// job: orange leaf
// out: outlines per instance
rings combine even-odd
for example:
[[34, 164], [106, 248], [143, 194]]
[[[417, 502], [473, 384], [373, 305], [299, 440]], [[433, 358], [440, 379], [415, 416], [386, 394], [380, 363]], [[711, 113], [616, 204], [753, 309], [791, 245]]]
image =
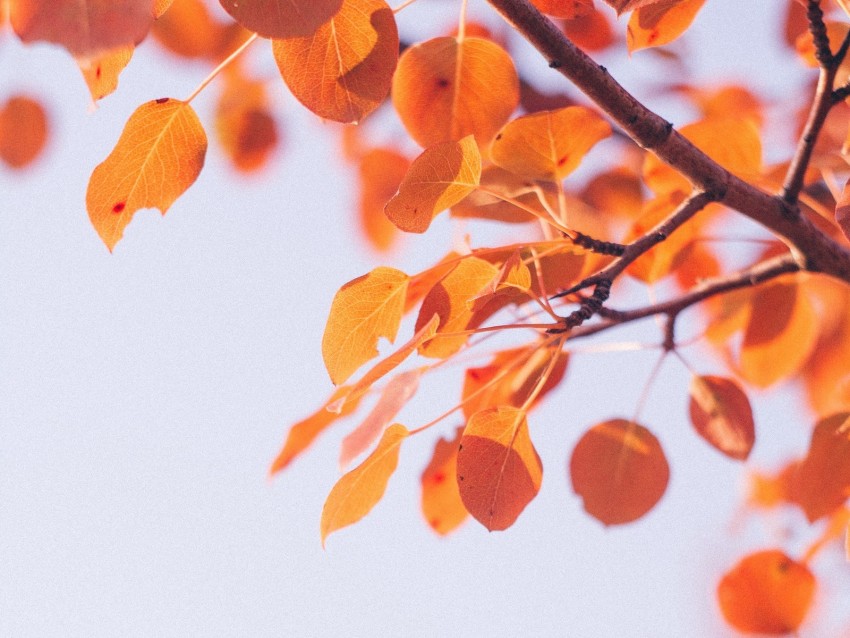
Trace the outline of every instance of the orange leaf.
[[170, 98], [162, 98], [141, 105], [130, 117], [114, 149], [106, 159], [94, 169], [87, 190], [86, 203], [90, 219], [101, 238], [111, 251], [121, 238], [124, 230], [136, 211], [141, 208], [159, 208], [163, 215], [178, 197], [195, 182], [203, 166], [207, 147], [207, 138], [198, 117], [188, 103]]
[[[326, 403], [310, 416], [293, 425], [290, 429], [283, 447], [273, 462], [269, 471], [271, 476], [284, 469], [298, 456], [309, 447], [319, 434], [339, 419], [346, 417], [358, 407], [359, 397], [349, 397], [350, 387], [344, 386], [337, 389]], [[330, 406], [338, 403], [343, 396], [347, 398], [341, 410], [331, 411]]]
[[152, 0], [10, 0], [10, 22], [15, 33], [26, 43], [37, 41], [48, 41], [63, 46], [76, 58], [92, 57], [117, 48], [135, 45], [144, 39], [153, 21]]
[[850, 179], [845, 184], [841, 196], [836, 204], [835, 213], [835, 220], [844, 234], [845, 238], [850, 239]]
[[467, 510], [490, 531], [506, 529], [512, 525], [527, 505], [538, 493], [542, 479], [542, 464], [529, 436], [527, 421], [523, 412], [513, 407], [496, 407], [479, 412], [471, 417], [461, 439], [457, 461], [457, 479], [461, 497]]
[[669, 0], [603, 0], [609, 5], [617, 10], [618, 15], [630, 11], [646, 6], [649, 6], [665, 2], [669, 2]]
[[798, 467], [793, 479], [791, 499], [801, 506], [810, 522], [828, 515], [845, 503], [850, 495], [850, 413], [844, 412], [822, 419], [817, 423], [813, 431], [809, 451]]
[[168, 9], [154, 24], [151, 32], [155, 39], [174, 54], [188, 58], [213, 58], [220, 55], [225, 44], [233, 34], [234, 28], [239, 31], [243, 30], [233, 23], [227, 24], [214, 20], [207, 3], [202, 0], [180, 0]]
[[279, 138], [277, 124], [270, 111], [267, 102], [266, 83], [244, 76], [236, 66], [234, 71], [225, 75], [226, 80], [223, 91], [216, 105], [215, 129], [224, 151], [237, 170], [247, 173], [258, 170], [265, 166], [271, 154], [278, 145]]
[[442, 142], [457, 140], [472, 134], [480, 145], [487, 145], [514, 110], [519, 102], [519, 82], [512, 60], [505, 50], [490, 40], [471, 37], [459, 41], [453, 37], [440, 37], [409, 47], [400, 58], [392, 87], [393, 103], [405, 127], [413, 139], [424, 148]]
[[127, 46], [104, 53], [89, 61], [79, 61], [79, 66], [88, 87], [93, 100], [97, 101], [110, 94], [117, 88], [119, 75], [128, 64], [134, 52], [134, 47]]
[[343, 0], [311, 0], [307, 2], [300, 0], [218, 0], [225, 11], [245, 28], [267, 38], [289, 38], [310, 36], [340, 12], [343, 5]]
[[652, 5], [639, 8], [632, 14], [627, 29], [627, 45], [630, 53], [644, 48], [662, 46], [675, 40], [688, 28], [706, 0], [663, 0]]
[[401, 182], [409, 170], [410, 162], [406, 157], [390, 149], [375, 148], [366, 152], [359, 160], [360, 195], [358, 208], [360, 217], [361, 227], [373, 247], [381, 251], [389, 249], [398, 234], [395, 225], [390, 222], [384, 212], [385, 205], [397, 192]]
[[[383, 0], [345, 0], [338, 12], [316, 30], [306, 34], [274, 40], [273, 53], [283, 79], [296, 98], [309, 109], [320, 117], [344, 123], [358, 122], [380, 105], [389, 93], [398, 58], [399, 40], [393, 12]], [[297, 3], [298, 7], [308, 7], [310, 3]]]
[[518, 118], [506, 124], [496, 136], [491, 147], [491, 155], [494, 163], [527, 179], [538, 180], [559, 181], [576, 169], [584, 156], [594, 145], [611, 134], [611, 126], [591, 110], [577, 105], [557, 110], [538, 112]]
[[532, 3], [542, 12], [553, 17], [560, 18], [571, 19], [577, 16], [582, 16], [587, 14], [593, 10], [593, 0], [532, 0]]
[[48, 135], [48, 124], [46, 112], [39, 101], [33, 98], [21, 95], [16, 95], [9, 98], [0, 108], [0, 159], [10, 167], [16, 169], [22, 169], [34, 161], [41, 153], [46, 143]]
[[663, 451], [656, 437], [643, 426], [623, 419], [613, 419], [594, 426], [583, 435], [573, 451], [569, 466], [573, 489], [583, 499], [585, 511], [606, 525], [624, 524], [637, 520], [653, 508], [665, 492], [669, 477], [669, 467]]
[[408, 232], [423, 233], [429, 226], [435, 215], [459, 202], [479, 184], [481, 173], [481, 159], [474, 137], [468, 136], [459, 141], [439, 143], [427, 149], [414, 160], [399, 187], [398, 193], [386, 204], [385, 211], [388, 218], [400, 229]]
[[812, 603], [816, 582], [814, 577], [805, 564], [794, 561], [780, 550], [765, 550], [748, 555], [723, 576], [718, 586], [717, 594], [721, 610], [726, 621], [736, 629], [743, 632], [778, 635], [795, 632], [803, 621]]
[[408, 430], [400, 424], [394, 424], [385, 431], [376, 449], [358, 466], [343, 476], [333, 487], [324, 505], [321, 520], [321, 538], [323, 547], [328, 535], [339, 529], [350, 525], [365, 517], [383, 496], [389, 479], [396, 469], [401, 443], [409, 434]]
[[[671, 235], [644, 253], [630, 265], [627, 271], [630, 275], [648, 283], [653, 283], [669, 275], [689, 258], [689, 251], [696, 233], [694, 221], [690, 221], [682, 225]], [[627, 240], [632, 240], [643, 235], [673, 212], [681, 204], [685, 197], [682, 191], [677, 190], [646, 202], [641, 216], [636, 220], [627, 236]]]
[[451, 333], [465, 330], [474, 313], [467, 302], [478, 294], [498, 273], [496, 266], [482, 259], [470, 256], [465, 258], [428, 293], [422, 303], [416, 325], [417, 330], [435, 315], [439, 315], [440, 322], [436, 337], [419, 347], [419, 355], [444, 359], [455, 353], [466, 343], [468, 336], [464, 334], [441, 337], [439, 333]]
[[563, 31], [572, 42], [585, 51], [599, 52], [604, 50], [616, 42], [615, 34], [609, 21], [603, 13], [592, 7], [587, 14], [578, 14], [565, 20], [562, 25]]
[[451, 215], [455, 217], [472, 217], [507, 223], [528, 223], [536, 220], [535, 216], [515, 205], [485, 191], [485, 189], [516, 200], [529, 208], [540, 211], [541, 215], [546, 215], [541, 205], [538, 194], [543, 192], [551, 196], [555, 206], [557, 194], [551, 183], [535, 184], [497, 166], [491, 164], [482, 169], [480, 184], [483, 188], [472, 192], [465, 198], [452, 207]]
[[344, 468], [369, 447], [380, 436], [384, 429], [395, 417], [401, 409], [413, 396], [417, 391], [422, 370], [415, 369], [400, 374], [391, 379], [385, 386], [377, 403], [363, 421], [342, 440], [339, 461], [340, 468]]
[[721, 452], [733, 459], [744, 460], [748, 457], [754, 443], [755, 436], [753, 416], [748, 398], [741, 388], [731, 379], [715, 376], [694, 376], [691, 381], [689, 410], [691, 421], [698, 434]]
[[440, 535], [447, 535], [466, 520], [468, 513], [461, 498], [456, 478], [458, 449], [464, 427], [459, 427], [453, 440], [449, 441], [442, 438], [437, 441], [432, 457], [421, 476], [421, 507], [423, 515], [431, 528]]
[[378, 354], [376, 345], [379, 338], [384, 337], [393, 342], [396, 336], [403, 312], [405, 295], [409, 278], [405, 273], [388, 267], [379, 267], [366, 274], [345, 284], [334, 297], [322, 340], [322, 353], [325, 365], [332, 381], [336, 385], [342, 383], [364, 363]]

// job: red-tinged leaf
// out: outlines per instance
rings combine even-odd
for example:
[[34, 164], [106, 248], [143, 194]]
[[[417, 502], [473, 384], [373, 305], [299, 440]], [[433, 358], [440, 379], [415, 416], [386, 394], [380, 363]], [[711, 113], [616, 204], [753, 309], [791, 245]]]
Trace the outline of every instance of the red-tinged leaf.
[[23, 169], [35, 161], [44, 149], [48, 136], [48, 120], [44, 109], [37, 99], [22, 95], [16, 95], [9, 98], [4, 104], [0, 105], [0, 160], [13, 169]]
[[391, 379], [384, 388], [377, 403], [363, 421], [342, 440], [339, 462], [340, 467], [344, 469], [358, 456], [370, 447], [392, 421], [401, 409], [416, 393], [422, 372], [419, 368], [399, 374]]
[[[295, 424], [289, 430], [285, 443], [270, 467], [269, 474], [273, 475], [283, 470], [298, 456], [309, 447], [322, 432], [337, 421], [349, 415], [358, 407], [359, 397], [349, 397], [350, 387], [344, 386], [337, 389], [326, 403], [311, 415]], [[342, 397], [348, 398], [340, 410], [332, 411], [329, 406], [337, 404]]]
[[441, 535], [447, 535], [463, 523], [469, 515], [461, 498], [456, 478], [458, 450], [464, 428], [460, 426], [456, 431], [454, 439], [450, 441], [442, 438], [437, 441], [432, 457], [421, 476], [421, 509], [425, 519], [433, 530]]
[[241, 27], [232, 23], [226, 24], [215, 20], [207, 3], [203, 0], [181, 0], [175, 4], [154, 23], [151, 33], [154, 38], [171, 52], [182, 57], [193, 59], [215, 58], [221, 56], [224, 47], [238, 31], [245, 34]]
[[[274, 56], [284, 81], [297, 99], [315, 114], [323, 118], [345, 123], [358, 122], [380, 105], [389, 93], [398, 58], [399, 42], [396, 22], [392, 11], [384, 0], [345, 0], [338, 12], [316, 30], [304, 35], [275, 39], [273, 46]], [[306, 8], [309, 4], [299, 3]]]
[[97, 101], [110, 94], [117, 88], [119, 75], [127, 65], [132, 57], [135, 47], [127, 46], [104, 53], [90, 60], [79, 60], [79, 66], [88, 87], [93, 100]]
[[668, 0], [603, 0], [610, 6], [617, 10], [618, 15], [643, 7], [670, 1]]
[[431, 289], [422, 302], [416, 325], [417, 330], [437, 313], [440, 322], [436, 337], [419, 347], [419, 355], [444, 359], [456, 353], [468, 341], [468, 335], [464, 334], [440, 336], [440, 333], [453, 333], [465, 330], [474, 313], [467, 303], [498, 274], [498, 269], [493, 264], [476, 257], [469, 256], [458, 263], [456, 267]]
[[835, 220], [844, 234], [845, 238], [850, 239], [850, 180], [848, 180], [836, 205], [835, 212]]
[[491, 147], [491, 156], [494, 163], [527, 179], [538, 180], [559, 181], [576, 169], [584, 156], [594, 145], [611, 134], [611, 127], [592, 110], [578, 106], [571, 106], [559, 110], [539, 112], [517, 118], [505, 125], [496, 136]]
[[37, 41], [46, 41], [63, 46], [76, 58], [91, 58], [108, 51], [137, 44], [143, 40], [151, 26], [154, 17], [152, 0], [10, 0], [10, 22], [15, 33], [26, 43]]
[[594, 426], [584, 434], [577, 444], [570, 459], [569, 468], [573, 489], [583, 499], [585, 511], [605, 525], [615, 525], [629, 523], [639, 519], [655, 506], [665, 492], [669, 478], [669, 467], [663, 451], [656, 437], [643, 426], [623, 419], [613, 419]]
[[731, 626], [740, 632], [776, 635], [782, 635], [796, 631], [804, 620], [813, 600], [816, 584], [815, 577], [805, 565], [790, 558], [780, 550], [765, 550], [748, 555], [723, 576], [718, 586], [717, 593], [719, 604], [724, 617]]
[[798, 467], [793, 479], [791, 499], [802, 507], [809, 521], [813, 522], [825, 516], [829, 515], [844, 504], [850, 496], [850, 413], [844, 412], [823, 419], [817, 423], [813, 432], [808, 452]]
[[662, 1], [635, 10], [630, 19], [627, 29], [627, 46], [630, 53], [644, 48], [661, 46], [676, 40], [690, 25], [706, 0], [660, 0]]
[[345, 284], [334, 297], [322, 340], [322, 353], [325, 365], [332, 381], [336, 385], [341, 384], [364, 363], [378, 355], [377, 340], [382, 337], [394, 342], [402, 316], [407, 285], [410, 278], [404, 273], [388, 267], [378, 267], [369, 273]]
[[542, 12], [553, 17], [568, 19], [586, 15], [593, 10], [593, 0], [531, 0], [533, 4]]
[[388, 218], [400, 229], [407, 232], [422, 233], [426, 231], [436, 214], [456, 204], [474, 190], [479, 183], [481, 174], [481, 158], [474, 137], [468, 136], [459, 141], [439, 143], [427, 149], [414, 160], [399, 187], [398, 193], [386, 204], [385, 211]]
[[506, 529], [512, 525], [521, 513], [539, 491], [542, 479], [542, 464], [529, 436], [527, 421], [523, 412], [513, 407], [496, 407], [477, 413], [470, 418], [462, 436], [457, 461], [457, 479], [461, 497], [466, 509], [490, 531]]
[[398, 235], [397, 227], [387, 218], [384, 212], [385, 205], [396, 193], [410, 166], [410, 162], [406, 157], [395, 151], [383, 148], [375, 148], [366, 152], [359, 160], [360, 195], [358, 208], [361, 228], [372, 246], [380, 251], [389, 250]]
[[123, 231], [137, 210], [143, 208], [158, 208], [164, 215], [175, 200], [193, 184], [203, 167], [207, 146], [207, 138], [198, 117], [188, 103], [170, 98], [162, 98], [142, 105], [131, 115], [113, 151], [92, 173], [86, 196], [86, 203], [90, 219], [101, 238], [111, 251], [123, 235]]
[[321, 538], [323, 547], [328, 535], [337, 530], [355, 523], [367, 515], [383, 496], [389, 479], [397, 467], [400, 445], [410, 432], [401, 424], [394, 424], [385, 431], [376, 449], [358, 466], [343, 476], [333, 487], [324, 505], [321, 520]]
[[490, 40], [471, 37], [459, 41], [453, 37], [440, 37], [409, 47], [401, 57], [393, 80], [392, 97], [396, 109], [405, 127], [413, 139], [424, 147], [473, 135], [480, 146], [486, 146], [515, 109], [519, 100], [519, 82], [512, 60], [506, 51]]
[[243, 75], [238, 66], [234, 71], [225, 75], [226, 82], [222, 93], [216, 105], [215, 130], [223, 149], [235, 168], [241, 172], [248, 173], [260, 170], [265, 166], [279, 142], [279, 137], [277, 123], [271, 113], [266, 94], [266, 83]]
[[592, 8], [587, 14], [579, 14], [565, 20], [562, 25], [562, 29], [569, 39], [580, 48], [587, 52], [599, 52], [603, 51], [615, 43], [617, 39], [611, 24], [606, 16], [598, 9]]
[[718, 450], [733, 459], [744, 460], [748, 457], [755, 440], [755, 432], [752, 411], [748, 398], [741, 388], [730, 378], [710, 376], [694, 376], [691, 381], [689, 410], [691, 422], [698, 434]]
[[267, 38], [280, 38], [309, 37], [340, 12], [344, 0], [311, 0], [307, 2], [300, 0], [220, 0], [221, 5], [227, 13], [245, 28]]

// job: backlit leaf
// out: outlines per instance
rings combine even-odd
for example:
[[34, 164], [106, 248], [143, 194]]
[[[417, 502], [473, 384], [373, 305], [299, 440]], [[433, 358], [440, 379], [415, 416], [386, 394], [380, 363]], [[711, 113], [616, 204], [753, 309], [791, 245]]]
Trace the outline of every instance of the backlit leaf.
[[627, 44], [629, 52], [633, 52], [643, 48], [661, 46], [670, 43], [681, 35], [690, 25], [706, 0], [662, 0], [651, 5], [644, 6], [635, 10], [630, 19], [627, 29]]
[[357, 522], [370, 512], [383, 496], [389, 479], [397, 467], [400, 445], [410, 432], [401, 424], [394, 424], [385, 431], [376, 449], [358, 466], [343, 476], [333, 487], [324, 505], [321, 520], [321, 538], [323, 546], [328, 535], [337, 530]]
[[830, 514], [850, 498], [850, 413], [845, 412], [833, 415], [818, 422], [813, 431], [809, 449], [796, 471], [793, 482], [792, 500], [801, 506], [810, 522]]
[[755, 440], [754, 422], [749, 400], [741, 388], [731, 379], [711, 375], [691, 377], [689, 412], [691, 421], [697, 433], [722, 453], [734, 459], [745, 460], [749, 455]]
[[142, 105], [131, 115], [113, 151], [92, 173], [86, 196], [86, 204], [91, 222], [110, 251], [122, 237], [124, 229], [139, 208], [157, 208], [164, 214], [177, 198], [194, 183], [203, 166], [207, 147], [207, 138], [198, 117], [188, 103], [170, 98], [161, 98]]
[[191, 59], [215, 58], [222, 54], [224, 45], [238, 32], [246, 33], [240, 27], [230, 22], [226, 24], [214, 19], [205, 0], [179, 0], [163, 15], [154, 24], [151, 33], [156, 40], [174, 54]]
[[22, 169], [35, 161], [44, 149], [48, 135], [48, 120], [44, 109], [38, 100], [24, 95], [16, 95], [9, 98], [4, 104], [0, 105], [0, 160], [11, 168]]
[[641, 7], [653, 5], [666, 2], [670, 0], [603, 0], [609, 5], [617, 10], [618, 15]]
[[462, 436], [457, 461], [457, 480], [462, 500], [467, 510], [490, 531], [503, 530], [511, 526], [528, 504], [538, 493], [542, 479], [542, 464], [529, 436], [527, 421], [523, 412], [513, 407], [496, 407], [477, 413], [470, 418]]
[[[338, 12], [316, 29], [307, 34], [276, 39], [273, 44], [273, 53], [283, 79], [296, 98], [309, 109], [320, 117], [344, 123], [358, 122], [380, 105], [389, 93], [398, 58], [399, 40], [393, 12], [383, 0], [345, 0]], [[302, 3], [298, 7], [312, 7], [311, 3]], [[295, 4], [287, 0], [286, 5]]]
[[413, 139], [424, 147], [473, 135], [480, 146], [487, 145], [499, 129], [509, 118], [519, 102], [519, 82], [512, 60], [505, 50], [490, 40], [471, 37], [459, 41], [452, 37], [440, 37], [409, 47], [400, 58], [392, 87], [393, 103], [405, 127]]
[[409, 278], [405, 273], [388, 267], [378, 267], [369, 273], [345, 284], [334, 297], [322, 340], [322, 356], [332, 382], [337, 385], [343, 382], [364, 363], [378, 354], [376, 345], [380, 336], [394, 342], [402, 316], [406, 291]]
[[389, 249], [398, 234], [396, 226], [389, 220], [384, 212], [385, 205], [396, 193], [410, 166], [410, 161], [403, 155], [393, 150], [384, 148], [375, 148], [366, 152], [359, 160], [359, 178], [360, 192], [358, 209], [361, 227], [373, 247], [381, 251]]
[[605, 13], [591, 6], [591, 10], [586, 13], [581, 13], [565, 20], [562, 24], [562, 28], [566, 36], [581, 49], [587, 52], [601, 52], [616, 42], [616, 37], [613, 29]]
[[579, 16], [585, 15], [593, 10], [593, 0], [532, 0], [532, 3], [542, 12], [553, 17], [569, 19]]
[[717, 594], [720, 607], [726, 621], [736, 629], [741, 632], [779, 635], [795, 632], [804, 620], [813, 600], [816, 583], [815, 578], [805, 564], [795, 561], [780, 550], [765, 550], [748, 555], [723, 576], [718, 586]]
[[432, 457], [421, 476], [421, 507], [424, 518], [432, 529], [440, 535], [447, 535], [466, 520], [468, 513], [461, 498], [456, 478], [458, 450], [464, 428], [458, 427], [454, 439], [450, 441], [442, 438], [437, 441]]
[[663, 451], [656, 437], [643, 426], [623, 419], [613, 419], [594, 426], [583, 435], [573, 450], [569, 465], [570, 475], [574, 491], [582, 497], [585, 510], [592, 516], [606, 525], [625, 524], [639, 519], [655, 506], [665, 492], [669, 478], [669, 467]]
[[10, 0], [10, 22], [15, 33], [25, 42], [46, 41], [62, 45], [76, 58], [89, 58], [117, 48], [135, 45], [142, 41], [147, 34], [154, 17], [152, 0]]
[[[695, 223], [691, 221], [684, 224], [664, 240], [647, 251], [631, 264], [627, 270], [629, 274], [647, 283], [653, 283], [669, 275], [689, 258], [689, 250], [696, 235]], [[678, 190], [645, 202], [642, 215], [633, 223], [626, 240], [632, 240], [643, 235], [673, 212], [684, 200], [684, 193]]]
[[308, 37], [312, 35], [321, 27], [338, 14], [343, 5], [343, 0], [296, 0], [220, 0], [221, 6], [240, 24], [247, 29], [267, 38], [287, 38]]
[[88, 87], [93, 100], [99, 100], [115, 91], [118, 85], [118, 77], [129, 62], [134, 52], [134, 47], [127, 46], [101, 54], [91, 60], [80, 61], [79, 66]]
[[443, 142], [430, 147], [414, 160], [399, 187], [398, 193], [386, 204], [385, 211], [387, 217], [401, 230], [418, 233], [426, 231], [435, 215], [460, 201], [478, 185], [481, 174], [481, 159], [474, 137], [468, 136], [457, 142]]
[[247, 173], [256, 171], [264, 167], [278, 144], [279, 138], [277, 123], [271, 113], [266, 94], [266, 83], [246, 76], [237, 67], [225, 75], [224, 88], [216, 104], [215, 131], [225, 153], [237, 170]]
[[576, 169], [584, 156], [595, 144], [611, 134], [611, 127], [594, 112], [584, 107], [572, 106], [558, 110], [534, 113], [510, 121], [496, 136], [491, 147], [491, 156], [494, 163], [527, 179], [538, 180], [559, 181]]

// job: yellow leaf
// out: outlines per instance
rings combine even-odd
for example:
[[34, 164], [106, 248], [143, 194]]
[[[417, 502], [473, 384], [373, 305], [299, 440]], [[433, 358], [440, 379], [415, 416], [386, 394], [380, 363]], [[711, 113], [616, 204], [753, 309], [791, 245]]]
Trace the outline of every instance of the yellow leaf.
[[394, 342], [403, 313], [405, 296], [409, 278], [405, 273], [388, 267], [378, 267], [366, 275], [355, 279], [346, 284], [337, 292], [332, 303], [322, 342], [322, 353], [325, 365], [334, 384], [341, 384], [364, 363], [378, 354], [376, 345], [379, 338], [384, 337]]
[[125, 227], [139, 208], [158, 208], [164, 214], [177, 198], [196, 180], [203, 166], [207, 147], [207, 138], [198, 117], [188, 103], [170, 98], [163, 98], [141, 105], [130, 117], [115, 147], [106, 160], [95, 168], [88, 185], [86, 204], [91, 222], [111, 252], [121, 238]]
[[473, 136], [468, 136], [457, 142], [443, 142], [430, 147], [414, 160], [399, 187], [399, 191], [386, 205], [385, 214], [400, 229], [408, 232], [423, 233], [429, 226], [435, 215], [459, 202], [479, 184], [481, 173], [481, 158]]
[[514, 111], [519, 101], [519, 81], [511, 58], [500, 46], [490, 40], [471, 37], [459, 41], [453, 37], [440, 37], [409, 47], [400, 58], [392, 87], [392, 99], [401, 120], [413, 139], [425, 148], [441, 142], [456, 140], [471, 134], [481, 146], [485, 146]]
[[383, 496], [389, 479], [397, 467], [400, 445], [410, 432], [401, 424], [394, 424], [385, 431], [376, 449], [358, 466], [343, 476], [333, 487], [324, 505], [321, 520], [321, 538], [323, 547], [328, 535], [339, 529], [350, 525], [365, 517]]
[[296, 98], [320, 117], [344, 123], [357, 122], [380, 105], [389, 93], [398, 58], [399, 42], [394, 15], [384, 0], [346, 0], [337, 13], [315, 30], [307, 34], [274, 40], [273, 52], [283, 79]]
[[79, 66], [88, 87], [93, 100], [97, 101], [110, 94], [117, 88], [119, 75], [129, 62], [134, 52], [134, 46], [127, 46], [104, 53], [89, 61], [79, 61]]
[[611, 126], [591, 110], [577, 105], [557, 110], [538, 112], [518, 118], [508, 123], [496, 136], [491, 147], [491, 157], [495, 164], [527, 179], [538, 180], [559, 181], [576, 169], [584, 156], [595, 144], [611, 134]]

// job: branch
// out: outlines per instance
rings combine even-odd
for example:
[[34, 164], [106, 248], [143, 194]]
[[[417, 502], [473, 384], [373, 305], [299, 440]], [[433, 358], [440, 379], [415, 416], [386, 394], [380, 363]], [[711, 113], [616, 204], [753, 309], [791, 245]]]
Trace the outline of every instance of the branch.
[[717, 164], [674, 129], [671, 124], [647, 108], [611, 77], [606, 70], [574, 45], [557, 26], [540, 13], [528, 0], [487, 0], [503, 17], [549, 61], [549, 66], [557, 70], [581, 90], [615, 121], [639, 145], [651, 151], [690, 180], [697, 190], [716, 194], [718, 201], [760, 223], [795, 248], [801, 267], [814, 272], [822, 272], [850, 282], [850, 252], [815, 228], [800, 212], [796, 206], [789, 205], [783, 198], [772, 196], [736, 177]]

